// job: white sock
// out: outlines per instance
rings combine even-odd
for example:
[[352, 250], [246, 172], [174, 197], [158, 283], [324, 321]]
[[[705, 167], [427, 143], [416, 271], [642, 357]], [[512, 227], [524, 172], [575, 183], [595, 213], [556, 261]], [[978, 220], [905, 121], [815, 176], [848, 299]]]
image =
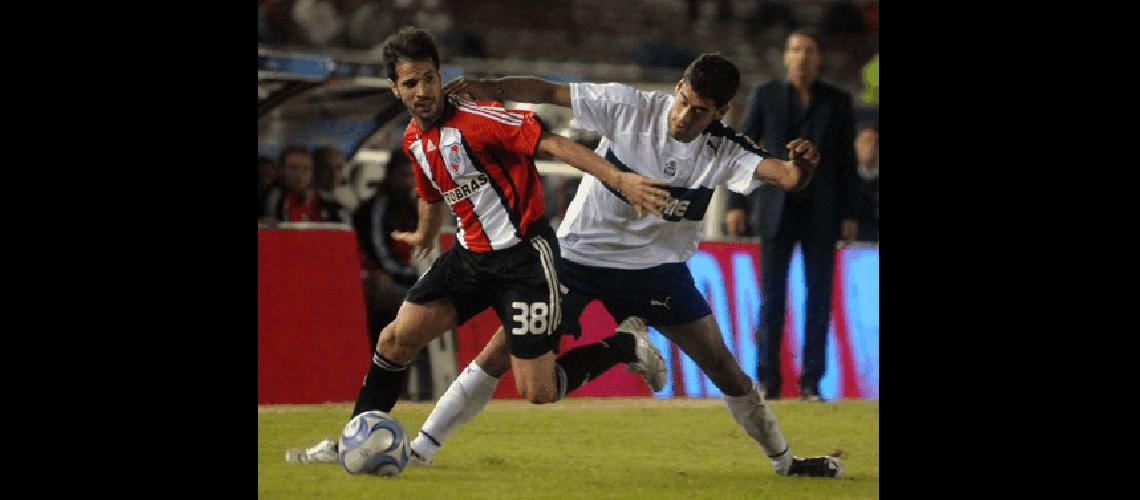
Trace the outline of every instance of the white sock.
[[494, 394], [499, 379], [488, 375], [473, 360], [449, 386], [444, 395], [440, 398], [425, 422], [420, 432], [411, 443], [411, 448], [427, 460], [431, 460], [434, 454], [451, 434], [481, 411]]
[[775, 415], [765, 403], [757, 390], [753, 388], [748, 394], [736, 397], [724, 395], [725, 404], [735, 420], [760, 446], [769, 458], [776, 472], [786, 476], [792, 464], [793, 456], [787, 443], [778, 427]]

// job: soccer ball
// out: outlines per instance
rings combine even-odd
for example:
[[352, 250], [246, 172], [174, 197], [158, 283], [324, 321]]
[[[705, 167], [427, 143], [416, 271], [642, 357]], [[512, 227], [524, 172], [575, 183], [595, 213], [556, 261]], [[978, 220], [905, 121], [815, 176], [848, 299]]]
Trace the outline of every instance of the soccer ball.
[[340, 436], [338, 450], [340, 461], [348, 472], [354, 474], [375, 474], [390, 477], [398, 475], [407, 465], [409, 457], [409, 445], [406, 433], [397, 421], [385, 412], [373, 410], [361, 413], [350, 420]]

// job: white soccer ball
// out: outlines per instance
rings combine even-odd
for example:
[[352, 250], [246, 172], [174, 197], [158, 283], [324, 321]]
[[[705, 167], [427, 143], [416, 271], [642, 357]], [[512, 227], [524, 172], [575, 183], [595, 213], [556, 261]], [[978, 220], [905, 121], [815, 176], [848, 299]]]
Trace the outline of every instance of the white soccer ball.
[[409, 457], [409, 445], [406, 433], [398, 422], [385, 412], [373, 410], [362, 413], [351, 419], [345, 427], [340, 437], [338, 451], [341, 462], [349, 473], [358, 474], [375, 474], [390, 477], [398, 475], [407, 465]]

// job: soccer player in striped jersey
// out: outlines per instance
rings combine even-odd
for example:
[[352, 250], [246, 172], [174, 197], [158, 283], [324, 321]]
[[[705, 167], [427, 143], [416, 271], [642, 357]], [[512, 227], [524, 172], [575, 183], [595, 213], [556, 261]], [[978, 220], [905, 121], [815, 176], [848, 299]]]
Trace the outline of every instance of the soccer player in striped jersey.
[[[392, 236], [413, 246], [424, 256], [434, 247], [446, 203], [457, 217], [457, 245], [437, 259], [409, 291], [393, 322], [382, 330], [352, 415], [374, 410], [390, 412], [406, 379], [406, 368], [416, 354], [434, 338], [490, 307], [495, 310], [510, 335], [506, 343], [510, 367], [514, 370], [520, 395], [536, 404], [555, 402], [565, 391], [566, 373], [582, 370], [556, 362], [561, 307], [556, 263], [559, 256], [558, 240], [545, 218], [542, 186], [532, 158], [542, 150], [604, 182], [638, 207], [661, 215], [668, 193], [640, 174], [622, 170], [569, 139], [546, 132], [532, 112], [509, 111], [500, 106], [469, 103], [442, 94], [438, 53], [433, 37], [423, 29], [405, 28], [387, 39], [381, 51], [395, 96], [401, 100], [412, 116], [402, 146], [412, 164], [418, 201], [418, 224], [415, 232], [394, 232]], [[289, 450], [286, 455], [287, 462], [336, 462], [335, 441], [328, 439], [307, 450]], [[639, 341], [646, 355], [659, 356], [645, 337]]]
[[[720, 122], [739, 86], [739, 70], [719, 54], [703, 54], [687, 68], [672, 94], [640, 91], [622, 84], [557, 84], [526, 77], [480, 80], [458, 79], [443, 89], [448, 93], [482, 99], [554, 104], [571, 108], [577, 125], [604, 136], [595, 152], [625, 171], [636, 172], [668, 185], [669, 203], [661, 216], [641, 216], [628, 197], [587, 172], [557, 233], [563, 253], [558, 267], [564, 287], [561, 333], [579, 335], [578, 316], [588, 303], [598, 298], [621, 325], [616, 333], [603, 342], [573, 349], [558, 359], [567, 366], [568, 390], [572, 390], [618, 363], [634, 361], [639, 354], [630, 334], [645, 335], [643, 318], [694, 360], [722, 392], [732, 417], [763, 450], [778, 474], [820, 477], [841, 477], [843, 464], [836, 456], [794, 457], [777, 424], [775, 415], [726, 347], [706, 300], [700, 295], [685, 263], [697, 249], [701, 224], [715, 186], [723, 184], [736, 193], [748, 194], [765, 181], [793, 191], [806, 187], [820, 158], [811, 142], [799, 138], [787, 144], [791, 159], [779, 160]], [[443, 440], [478, 412], [493, 393], [499, 377], [508, 369], [505, 333], [500, 329], [471, 365], [450, 386], [412, 443], [413, 459], [427, 465]], [[663, 372], [646, 380], [663, 381]], [[664, 384], [649, 384], [655, 392]]]

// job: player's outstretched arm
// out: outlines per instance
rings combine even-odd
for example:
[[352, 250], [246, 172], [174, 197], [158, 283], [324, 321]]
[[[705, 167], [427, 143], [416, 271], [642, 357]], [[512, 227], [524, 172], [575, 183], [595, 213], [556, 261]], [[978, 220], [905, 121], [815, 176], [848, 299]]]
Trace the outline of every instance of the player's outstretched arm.
[[418, 217], [417, 229], [413, 232], [395, 231], [391, 233], [393, 239], [407, 243], [417, 249], [415, 255], [422, 258], [429, 255], [435, 244], [444, 212], [444, 205], [442, 201], [430, 202], [420, 198], [417, 205]]
[[661, 184], [633, 172], [623, 172], [612, 164], [588, 149], [567, 138], [544, 131], [538, 146], [539, 150], [547, 152], [574, 167], [594, 176], [606, 184], [618, 190], [635, 208], [648, 211], [658, 216], [662, 216], [662, 210], [667, 207], [668, 191], [661, 188]]
[[507, 77], [496, 79], [469, 79], [460, 76], [443, 87], [443, 93], [459, 96], [460, 98], [479, 101], [504, 101], [508, 100], [528, 103], [553, 104], [565, 107], [570, 107], [570, 89], [568, 84], [559, 84], [532, 77]]
[[792, 159], [786, 161], [770, 158], [763, 159], [757, 167], [753, 177], [760, 180], [773, 183], [790, 192], [795, 192], [803, 189], [810, 183], [821, 156], [812, 143], [805, 139], [795, 139], [787, 144], [787, 149]]

